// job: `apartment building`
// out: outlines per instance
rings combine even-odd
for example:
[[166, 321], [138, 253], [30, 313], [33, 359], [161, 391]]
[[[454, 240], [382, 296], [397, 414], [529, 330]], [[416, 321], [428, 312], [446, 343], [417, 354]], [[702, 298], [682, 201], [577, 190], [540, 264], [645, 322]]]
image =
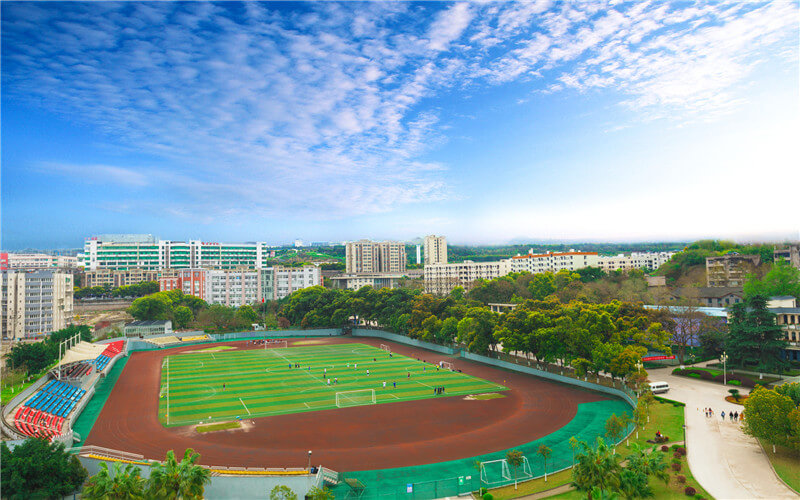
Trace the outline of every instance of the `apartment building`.
[[706, 258], [707, 287], [739, 287], [743, 286], [748, 273], [753, 273], [761, 263], [760, 255], [742, 255], [735, 253], [731, 253], [725, 255]]
[[54, 255], [38, 253], [6, 253], [0, 253], [0, 270], [31, 269], [73, 269], [78, 267], [78, 256], [72, 256]]
[[783, 248], [774, 250], [773, 255], [775, 261], [784, 260], [788, 262], [792, 266], [796, 268], [800, 269], [800, 244], [787, 245], [789, 246]]
[[510, 272], [528, 272], [534, 274], [546, 272], [557, 272], [561, 270], [573, 271], [579, 269], [587, 267], [599, 267], [599, 255], [595, 252], [583, 252], [572, 250], [568, 252], [536, 254], [529, 252], [527, 255], [511, 257], [511, 268]]
[[107, 286], [115, 288], [130, 285], [137, 284], [148, 281], [159, 281], [159, 271], [150, 271], [138, 268], [135, 268], [123, 271], [108, 269], [101, 269], [94, 271], [86, 271], [84, 274], [83, 287]]
[[365, 286], [370, 286], [375, 289], [384, 288], [388, 288], [393, 289], [399, 287], [400, 280], [405, 276], [398, 273], [394, 274], [390, 273], [378, 273], [374, 274], [347, 274], [330, 277], [334, 289], [344, 289], [357, 290]]
[[448, 260], [447, 253], [447, 242], [444, 236], [429, 235], [424, 238], [424, 265], [441, 264], [447, 264]]
[[205, 268], [214, 269], [235, 269], [243, 267], [250, 269], [264, 269], [270, 254], [269, 246], [265, 242], [247, 243], [223, 243], [194, 240], [187, 242], [161, 240], [151, 235], [102, 235], [89, 238], [85, 241], [84, 252], [78, 259], [86, 270], [108, 269], [113, 270], [127, 270], [137, 268], [148, 270]]
[[188, 295], [193, 295], [211, 304], [222, 304], [236, 307], [247, 304], [253, 304], [268, 300], [279, 300], [298, 290], [312, 286], [321, 285], [322, 281], [320, 269], [314, 266], [306, 266], [295, 268], [278, 266], [257, 270], [252, 270], [243, 268], [231, 270], [191, 269], [165, 270], [159, 276], [160, 290], [165, 291], [177, 289]]
[[598, 259], [598, 265], [603, 271], [609, 272], [617, 270], [648, 269], [653, 270], [657, 269], [671, 259], [675, 252], [633, 252], [628, 255], [623, 254], [619, 254], [615, 256], [600, 256]]
[[401, 273], [406, 271], [406, 252], [404, 243], [390, 241], [376, 242], [365, 240], [346, 243], [346, 273]]
[[792, 296], [783, 296], [779, 297], [771, 297], [768, 306], [769, 311], [776, 314], [776, 322], [782, 329], [785, 334], [785, 339], [787, 343], [784, 352], [786, 359], [793, 361], [800, 361], [800, 307], [798, 307], [796, 298]]
[[425, 292], [438, 295], [446, 295], [459, 286], [463, 287], [467, 291], [474, 287], [474, 282], [479, 279], [490, 280], [510, 273], [512, 266], [512, 258], [494, 262], [480, 262], [466, 261], [458, 263], [425, 265], [424, 270], [424, 280]]
[[73, 276], [68, 273], [49, 270], [42, 270], [30, 272], [7, 270], [0, 272], [0, 328], [2, 337], [15, 339], [32, 338], [64, 328], [71, 323], [73, 314]]

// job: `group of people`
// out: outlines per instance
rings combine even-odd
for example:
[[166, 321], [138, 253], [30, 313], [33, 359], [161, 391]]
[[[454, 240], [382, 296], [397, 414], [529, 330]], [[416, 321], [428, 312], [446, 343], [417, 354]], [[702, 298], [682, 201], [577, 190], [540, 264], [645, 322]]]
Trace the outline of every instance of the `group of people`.
[[444, 386], [434, 387], [434, 395], [439, 395], [444, 393], [445, 392], [445, 388]]
[[[740, 422], [743, 418], [743, 410], [741, 413], [737, 410], [738, 411], [729, 411], [727, 414], [729, 420], [735, 422]], [[713, 418], [715, 411], [711, 408], [704, 408], [703, 410], [706, 417], [709, 418]], [[723, 410], [720, 414], [721, 419], [724, 421], [726, 417], [726, 412]]]

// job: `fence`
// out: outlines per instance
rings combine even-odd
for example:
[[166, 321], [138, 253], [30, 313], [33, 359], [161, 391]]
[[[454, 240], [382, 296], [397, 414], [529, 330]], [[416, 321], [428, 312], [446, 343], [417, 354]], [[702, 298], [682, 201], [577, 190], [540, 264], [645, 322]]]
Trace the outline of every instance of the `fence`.
[[449, 355], [454, 355], [459, 351], [451, 347], [443, 346], [415, 339], [405, 336], [381, 330], [374, 330], [357, 328], [352, 331], [353, 337], [371, 337], [380, 338], [392, 341], [441, 353]]

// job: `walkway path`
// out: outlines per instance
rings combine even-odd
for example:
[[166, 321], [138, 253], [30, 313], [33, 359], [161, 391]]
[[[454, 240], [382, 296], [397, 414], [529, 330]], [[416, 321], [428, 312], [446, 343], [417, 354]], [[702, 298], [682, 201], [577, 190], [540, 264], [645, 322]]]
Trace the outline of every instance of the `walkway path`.
[[[650, 370], [650, 379], [654, 381], [667, 381], [671, 390], [663, 396], [685, 403], [686, 436], [689, 466], [695, 478], [714, 497], [720, 499], [740, 499], [763, 498], [777, 499], [790, 498], [796, 499], [800, 497], [779, 480], [757, 441], [741, 431], [740, 424], [721, 419], [719, 415], [725, 410], [726, 417], [729, 411], [741, 411], [742, 406], [727, 403], [723, 398], [729, 394], [724, 386], [709, 382], [671, 375], [671, 368]], [[705, 418], [703, 407], [712, 407], [715, 417]]]

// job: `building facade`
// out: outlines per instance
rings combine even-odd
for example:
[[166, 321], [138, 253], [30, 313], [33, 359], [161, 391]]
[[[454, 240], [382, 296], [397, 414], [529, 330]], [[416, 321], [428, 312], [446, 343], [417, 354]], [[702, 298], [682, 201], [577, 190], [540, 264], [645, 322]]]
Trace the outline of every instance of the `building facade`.
[[122, 271], [107, 269], [102, 269], [94, 271], [85, 271], [83, 283], [84, 287], [107, 286], [115, 288], [142, 283], [149, 281], [159, 281], [159, 271], [150, 271], [137, 268], [133, 268], [128, 270]]
[[346, 273], [401, 273], [406, 271], [406, 249], [403, 243], [390, 241], [376, 242], [365, 240], [361, 240], [354, 242], [347, 242], [346, 247]]
[[573, 271], [579, 269], [587, 267], [598, 267], [599, 257], [596, 252], [589, 252], [571, 251], [569, 252], [536, 254], [530, 253], [523, 256], [516, 256], [511, 258], [511, 272], [517, 273], [522, 272], [528, 272], [532, 274], [547, 272], [557, 272], [563, 270]]
[[188, 269], [168, 270], [161, 272], [159, 280], [160, 291], [180, 290], [185, 294], [195, 296], [211, 304], [222, 304], [235, 307], [248, 304], [254, 304], [269, 300], [279, 300], [300, 289], [323, 284], [320, 268], [313, 266], [306, 266], [295, 268], [277, 266], [258, 270], [243, 269], [225, 270], [201, 269]]
[[774, 259], [776, 262], [780, 260], [785, 260], [792, 266], [796, 268], [800, 269], [800, 244], [794, 244], [780, 249], [775, 249], [773, 253]]
[[161, 240], [151, 235], [102, 235], [86, 239], [83, 253], [78, 260], [87, 271], [104, 269], [115, 270], [127, 270], [136, 268], [147, 270], [206, 268], [211, 269], [235, 269], [243, 267], [250, 269], [264, 269], [270, 254], [269, 246], [265, 242], [247, 243], [223, 243], [192, 240], [185, 242]]
[[41, 270], [33, 272], [13, 271], [2, 271], [0, 281], [0, 323], [3, 337], [15, 339], [34, 338], [66, 327], [72, 322], [73, 312], [73, 276], [69, 273]]
[[370, 286], [375, 289], [384, 288], [388, 288], [393, 289], [399, 287], [400, 280], [404, 278], [403, 274], [380, 273], [376, 274], [348, 274], [332, 277], [331, 281], [334, 289], [344, 289], [357, 290], [365, 286]]
[[669, 261], [676, 252], [633, 252], [628, 255], [623, 254], [619, 254], [615, 256], [600, 256], [598, 259], [598, 265], [603, 271], [608, 272], [617, 270], [648, 269], [654, 270]]
[[29, 269], [74, 269], [78, 267], [78, 256], [72, 256], [53, 255], [37, 253], [5, 253], [0, 253], [0, 270]]
[[706, 265], [707, 287], [743, 287], [747, 274], [752, 273], [757, 269], [761, 262], [760, 256], [756, 255], [743, 255], [733, 253], [720, 256], [706, 258]]
[[511, 258], [494, 262], [480, 262], [466, 261], [459, 263], [425, 265], [424, 270], [424, 285], [426, 294], [446, 295], [458, 286], [462, 287], [467, 291], [474, 287], [474, 282], [479, 279], [488, 280], [509, 274], [512, 266]]
[[744, 301], [743, 287], [684, 287], [672, 289], [671, 294], [675, 299], [705, 307], [727, 307]]
[[445, 236], [427, 235], [424, 240], [424, 265], [443, 264], [447, 264], [448, 260], [447, 251], [447, 242]]

